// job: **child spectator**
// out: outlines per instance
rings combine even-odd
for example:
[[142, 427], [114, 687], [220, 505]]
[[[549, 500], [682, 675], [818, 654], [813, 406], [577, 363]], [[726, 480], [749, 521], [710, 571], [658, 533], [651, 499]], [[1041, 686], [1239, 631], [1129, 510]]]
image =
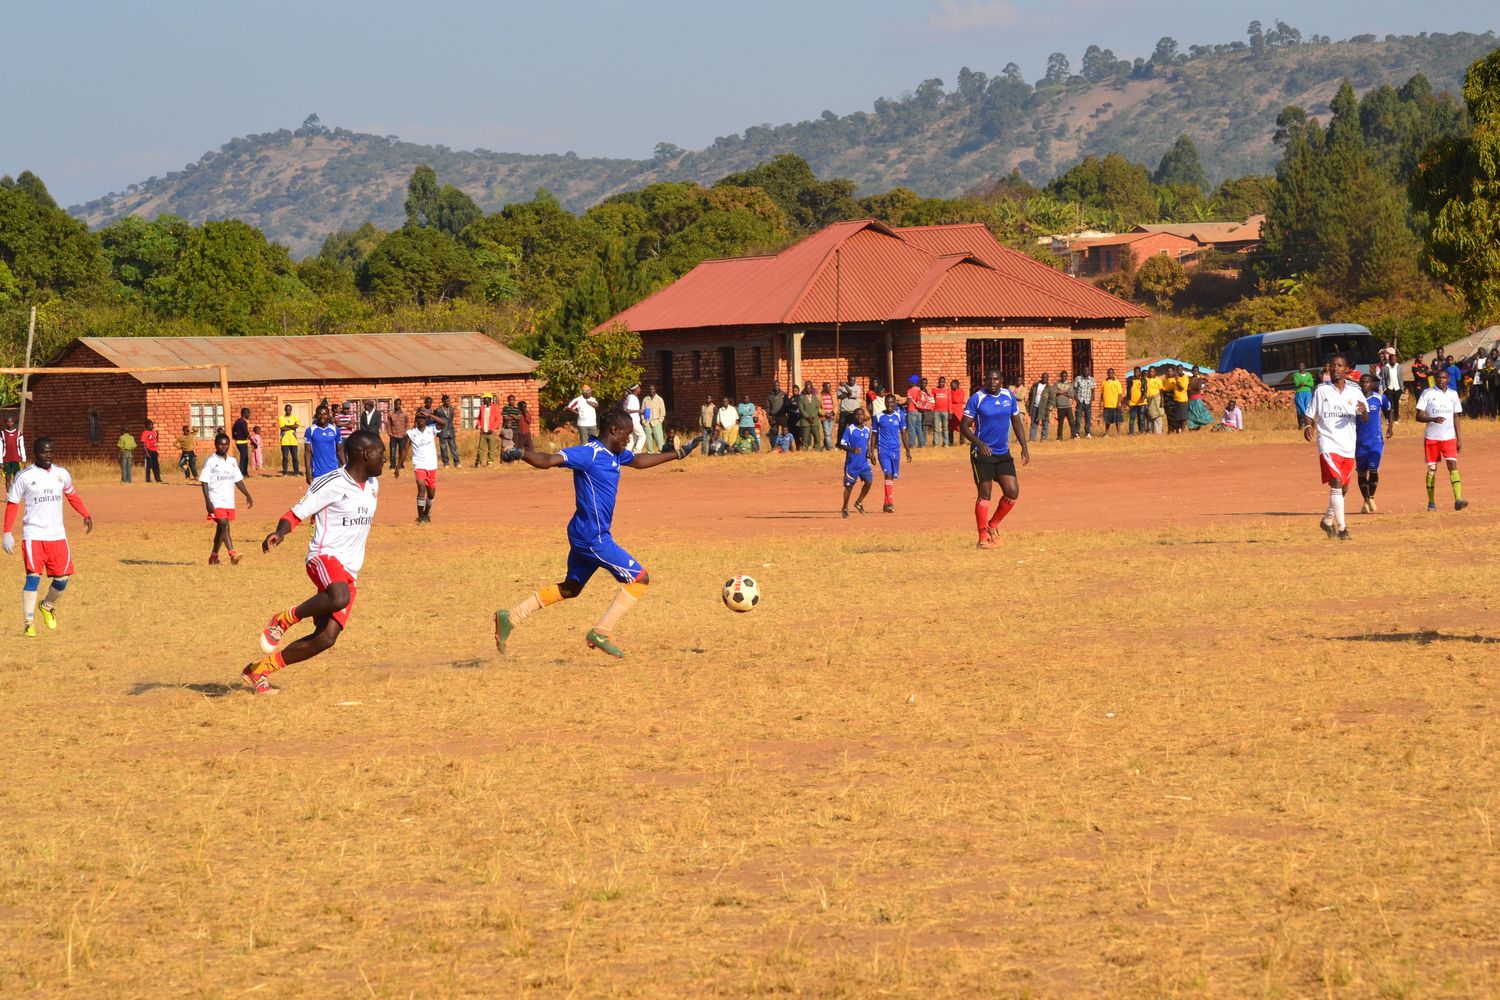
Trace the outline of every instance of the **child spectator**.
[[252, 460], [252, 470], [258, 470], [263, 467], [262, 441], [261, 428], [257, 425], [252, 428], [250, 437]]
[[196, 451], [196, 438], [190, 425], [183, 425], [181, 435], [176, 442], [180, 452], [178, 467], [183, 471], [185, 478], [190, 481], [198, 479], [198, 465]]
[[140, 439], [143, 447], [143, 462], [146, 483], [152, 482], [153, 472], [157, 483], [162, 483], [159, 460], [159, 436], [154, 427], [154, 422], [148, 419], [144, 423], [144, 428]]
[[121, 483], [132, 483], [133, 453], [138, 444], [126, 427], [122, 425], [117, 443], [120, 458], [121, 476]]
[[1219, 423], [1213, 427], [1213, 431], [1238, 431], [1243, 430], [1243, 423], [1242, 412], [1236, 400], [1230, 400], [1227, 404]]

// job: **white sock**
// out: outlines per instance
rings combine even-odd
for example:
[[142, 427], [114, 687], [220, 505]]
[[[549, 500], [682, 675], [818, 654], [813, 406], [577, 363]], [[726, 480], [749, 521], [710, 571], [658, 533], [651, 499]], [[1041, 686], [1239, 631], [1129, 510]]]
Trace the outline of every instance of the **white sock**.
[[1336, 486], [1332, 486], [1330, 498], [1333, 519], [1336, 526], [1341, 531], [1345, 529], [1345, 500], [1344, 493]]
[[38, 599], [38, 592], [31, 590], [23, 590], [23, 613], [25, 621], [30, 622], [34, 620], [35, 616], [35, 611]]

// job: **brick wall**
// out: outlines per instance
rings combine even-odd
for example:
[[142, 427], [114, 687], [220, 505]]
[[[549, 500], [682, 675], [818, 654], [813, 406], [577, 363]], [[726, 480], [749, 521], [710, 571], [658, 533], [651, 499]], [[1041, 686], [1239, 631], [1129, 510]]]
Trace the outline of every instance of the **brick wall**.
[[[143, 385], [130, 376], [46, 375], [33, 380], [33, 398], [27, 412], [28, 436], [52, 435], [59, 456], [112, 456], [121, 423], [138, 437], [145, 419], [153, 419], [164, 440], [171, 441], [190, 420], [189, 408], [192, 403], [217, 403], [221, 399], [218, 383]], [[270, 447], [274, 447], [274, 429], [284, 401], [329, 399], [332, 403], [366, 398], [383, 399], [400, 398], [409, 412], [430, 394], [436, 403], [445, 392], [452, 397], [456, 408], [460, 396], [489, 392], [526, 401], [533, 415], [538, 412], [538, 382], [528, 375], [472, 379], [419, 378], [360, 382], [348, 381], [308, 383], [230, 384], [230, 413], [226, 420], [232, 424], [242, 406], [250, 408], [250, 425], [260, 425]], [[58, 360], [58, 365], [108, 368], [103, 359], [83, 345], [74, 345]], [[103, 444], [93, 448], [88, 444], [88, 407], [99, 409]]]

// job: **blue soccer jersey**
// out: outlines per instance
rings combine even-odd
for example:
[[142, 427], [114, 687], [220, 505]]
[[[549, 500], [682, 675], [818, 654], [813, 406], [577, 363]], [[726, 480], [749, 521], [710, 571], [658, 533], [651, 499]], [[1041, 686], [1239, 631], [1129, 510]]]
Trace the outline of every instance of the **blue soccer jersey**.
[[877, 449], [881, 457], [900, 455], [904, 433], [907, 428], [907, 416], [904, 410], [898, 408], [893, 411], [887, 411], [874, 418], [874, 423], [877, 434]]
[[1357, 420], [1357, 447], [1358, 451], [1375, 452], [1383, 451], [1383, 413], [1390, 409], [1390, 402], [1383, 394], [1376, 392], [1367, 397], [1366, 403], [1368, 415]]
[[1019, 406], [1013, 394], [1003, 387], [998, 393], [992, 395], [981, 389], [972, 394], [965, 405], [964, 416], [973, 420], [975, 437], [989, 447], [994, 455], [1008, 454], [1012, 417], [1019, 412]]
[[563, 466], [573, 471], [576, 511], [567, 528], [568, 537], [575, 546], [587, 546], [609, 537], [620, 478], [620, 468], [634, 459], [634, 453], [626, 449], [615, 455], [595, 438], [587, 444], [562, 449]]
[[316, 479], [339, 468], [337, 452], [341, 439], [340, 429], [332, 423], [325, 426], [311, 425], [304, 431], [304, 439], [311, 449], [311, 477]]

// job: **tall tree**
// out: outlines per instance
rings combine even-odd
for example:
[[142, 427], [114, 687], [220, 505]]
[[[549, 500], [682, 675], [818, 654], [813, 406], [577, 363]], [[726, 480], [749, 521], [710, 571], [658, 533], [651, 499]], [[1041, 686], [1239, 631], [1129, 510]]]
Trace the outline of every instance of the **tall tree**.
[[1117, 154], [1110, 154], [1102, 159], [1090, 155], [1077, 165], [1055, 179], [1047, 187], [1047, 191], [1062, 198], [1117, 213], [1126, 227], [1155, 218], [1157, 205], [1151, 190], [1150, 177], [1145, 168]]
[[1207, 188], [1207, 181], [1195, 143], [1188, 135], [1182, 134], [1162, 158], [1152, 178], [1153, 182], [1159, 185], [1188, 187], [1200, 192]]
[[749, 170], [728, 175], [714, 186], [759, 187], [783, 210], [794, 227], [806, 230], [818, 229], [833, 222], [857, 218], [861, 212], [854, 198], [855, 182], [843, 179], [819, 180], [805, 160], [793, 154], [785, 154]]
[[237, 220], [208, 222], [191, 232], [176, 269], [176, 279], [172, 289], [174, 312], [230, 335], [247, 335], [255, 332], [277, 291], [276, 272], [278, 256], [259, 229]]
[[108, 277], [108, 264], [98, 237], [60, 208], [37, 176], [28, 170], [15, 177], [0, 177], [0, 262], [5, 263], [22, 297], [42, 297], [67, 294], [101, 285]]
[[482, 217], [483, 213], [469, 196], [452, 185], [439, 185], [435, 171], [425, 164], [416, 168], [409, 182], [405, 209], [408, 226], [435, 228], [453, 237], [459, 236], [468, 225]]

